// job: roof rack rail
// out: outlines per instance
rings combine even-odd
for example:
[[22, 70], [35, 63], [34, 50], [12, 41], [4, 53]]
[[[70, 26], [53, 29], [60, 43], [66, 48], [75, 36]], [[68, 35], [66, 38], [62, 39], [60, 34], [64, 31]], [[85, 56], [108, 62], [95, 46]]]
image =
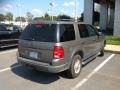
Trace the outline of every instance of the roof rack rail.
[[76, 21], [73, 19], [58, 19], [58, 21]]

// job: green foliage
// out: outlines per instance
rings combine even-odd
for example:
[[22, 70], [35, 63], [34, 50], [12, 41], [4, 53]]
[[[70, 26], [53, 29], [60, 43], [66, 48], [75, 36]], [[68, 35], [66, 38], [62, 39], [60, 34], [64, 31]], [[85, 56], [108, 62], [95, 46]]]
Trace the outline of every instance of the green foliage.
[[[74, 19], [69, 16], [65, 15], [59, 15], [57, 16], [53, 16], [53, 19], [55, 21], [59, 21], [66, 20], [67, 21], [72, 20]], [[45, 15], [41, 17], [36, 17], [32, 20], [37, 20], [50, 21], [52, 17], [52, 16], [51, 16], [47, 13], [45, 13]]]
[[57, 17], [58, 21], [60, 21], [64, 20], [68, 21], [72, 19], [70, 16], [64, 15], [60, 15]]
[[[40, 17], [36, 17], [32, 20], [41, 20], [46, 21], [50, 21], [52, 17], [47, 13], [45, 13], [45, 15]], [[57, 16], [53, 16], [53, 20], [56, 21], [57, 20]]]
[[42, 17], [35, 17], [33, 20], [37, 21], [42, 20]]
[[78, 18], [79, 23], [80, 21], [83, 22], [83, 18], [84, 16], [82, 12], [81, 17]]
[[118, 36], [106, 36], [107, 44], [116, 45], [120, 45], [120, 35]]
[[5, 16], [5, 20], [10, 21], [14, 20], [13, 19], [13, 14], [11, 12], [7, 12]]
[[50, 20], [50, 17], [48, 13], [45, 13], [44, 18], [43, 16], [43, 20]]
[[0, 14], [0, 21], [5, 21], [5, 16], [2, 14]]
[[13, 19], [13, 14], [11, 12], [7, 12], [5, 15], [1, 14], [0, 15], [0, 21], [6, 21], [4, 20], [8, 21], [12, 21]]
[[47, 19], [47, 21], [51, 19], [51, 18], [48, 13], [45, 13], [45, 15], [41, 17], [36, 17], [32, 20], [42, 20], [46, 21]]
[[21, 21], [22, 22], [26, 22], [25, 18], [23, 17], [16, 17], [15, 21], [17, 22]]

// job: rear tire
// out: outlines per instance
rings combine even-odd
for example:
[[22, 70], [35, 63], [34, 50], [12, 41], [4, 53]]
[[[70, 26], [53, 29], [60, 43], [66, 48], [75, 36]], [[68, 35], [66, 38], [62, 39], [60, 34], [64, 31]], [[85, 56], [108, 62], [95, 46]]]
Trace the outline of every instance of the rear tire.
[[67, 71], [68, 75], [70, 78], [74, 78], [78, 77], [81, 71], [82, 66], [82, 62], [81, 57], [80, 55], [75, 55], [73, 58], [72, 62], [69, 69]]
[[105, 48], [101, 49], [99, 56], [104, 56], [104, 49]]

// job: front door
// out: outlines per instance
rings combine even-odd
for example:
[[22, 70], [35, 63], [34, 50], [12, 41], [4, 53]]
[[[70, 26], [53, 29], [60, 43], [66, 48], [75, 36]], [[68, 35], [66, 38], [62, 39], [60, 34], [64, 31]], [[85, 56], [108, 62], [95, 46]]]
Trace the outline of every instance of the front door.
[[94, 27], [90, 25], [86, 25], [88, 32], [90, 40], [93, 46], [92, 45], [93, 49], [93, 54], [95, 54], [99, 52], [101, 45], [101, 39], [97, 34]]
[[80, 40], [81, 44], [80, 44], [82, 48], [82, 50], [84, 53], [84, 60], [85, 60], [93, 55], [94, 55], [95, 48], [94, 37], [92, 36], [90, 36], [88, 31], [89, 31], [87, 26], [84, 24], [79, 24], [78, 26], [80, 34]]

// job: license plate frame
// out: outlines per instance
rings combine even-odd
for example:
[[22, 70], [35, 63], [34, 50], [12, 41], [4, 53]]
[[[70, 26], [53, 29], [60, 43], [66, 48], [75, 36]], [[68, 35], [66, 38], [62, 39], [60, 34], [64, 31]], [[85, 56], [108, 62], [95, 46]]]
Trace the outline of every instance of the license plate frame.
[[29, 51], [29, 55], [31, 58], [38, 59], [38, 52], [31, 51], [30, 53]]

